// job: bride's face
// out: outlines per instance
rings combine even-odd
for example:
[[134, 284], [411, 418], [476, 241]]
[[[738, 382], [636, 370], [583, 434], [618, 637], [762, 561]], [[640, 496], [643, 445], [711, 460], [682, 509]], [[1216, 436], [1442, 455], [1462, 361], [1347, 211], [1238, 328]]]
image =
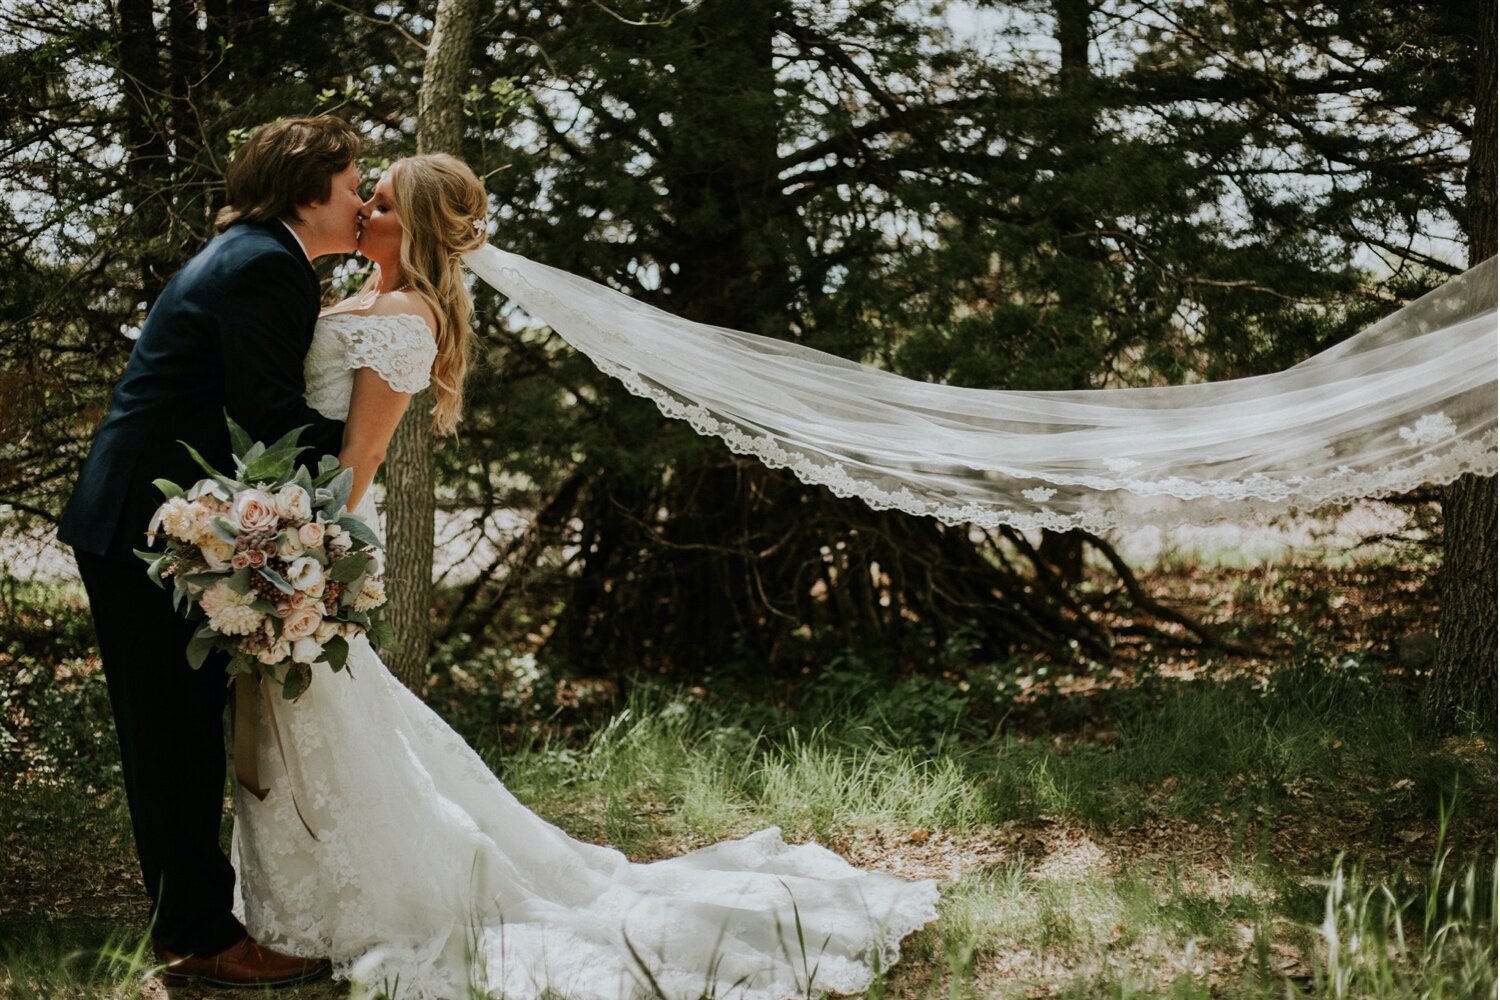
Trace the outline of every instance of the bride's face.
[[393, 196], [393, 186], [388, 172], [377, 183], [370, 198], [363, 204], [362, 213], [364, 219], [358, 242], [358, 250], [361, 255], [381, 266], [382, 270], [392, 274], [399, 266], [402, 225]]

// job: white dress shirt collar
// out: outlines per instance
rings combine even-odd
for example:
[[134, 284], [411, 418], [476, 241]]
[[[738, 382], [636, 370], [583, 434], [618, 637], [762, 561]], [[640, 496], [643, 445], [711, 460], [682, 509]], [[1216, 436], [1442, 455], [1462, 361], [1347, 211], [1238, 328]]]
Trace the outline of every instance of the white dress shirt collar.
[[300, 237], [292, 227], [283, 220], [279, 220], [282, 225], [286, 227], [296, 241], [303, 253], [310, 261], [311, 259], [307, 252], [306, 247]]

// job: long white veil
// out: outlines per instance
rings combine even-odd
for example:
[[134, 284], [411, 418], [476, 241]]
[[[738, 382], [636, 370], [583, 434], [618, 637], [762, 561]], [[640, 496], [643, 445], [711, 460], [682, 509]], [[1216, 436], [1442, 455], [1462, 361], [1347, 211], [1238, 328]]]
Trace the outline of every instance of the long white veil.
[[1424, 483], [1445, 484], [1465, 473], [1496, 474], [1496, 261], [1493, 257], [1347, 340], [1283, 372], [1237, 380], [1160, 388], [1030, 392], [974, 389], [921, 382], [776, 339], [688, 321], [594, 282], [487, 245], [464, 258], [479, 277], [551, 328], [634, 393], [744, 454], [879, 509], [893, 508], [954, 523], [1097, 531], [1119, 525], [1169, 525], [1246, 517], [1406, 491]]

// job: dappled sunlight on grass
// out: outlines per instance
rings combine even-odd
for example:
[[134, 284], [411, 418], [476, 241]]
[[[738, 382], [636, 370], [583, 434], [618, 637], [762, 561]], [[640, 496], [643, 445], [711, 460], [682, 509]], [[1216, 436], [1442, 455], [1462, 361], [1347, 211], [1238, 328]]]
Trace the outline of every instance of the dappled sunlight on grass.
[[[1368, 659], [1310, 653], [1251, 671], [1133, 665], [1130, 684], [1071, 692], [1034, 686], [1014, 715], [980, 698], [983, 672], [970, 673], [967, 690], [938, 677], [897, 685], [873, 674], [860, 682], [860, 707], [841, 695], [834, 678], [794, 711], [707, 689], [660, 690], [643, 683], [625, 706], [607, 704], [587, 723], [475, 724], [475, 747], [523, 802], [576, 836], [617, 845], [637, 859], [658, 858], [777, 823], [791, 840], [817, 839], [864, 867], [944, 881], [939, 921], [906, 941], [902, 963], [872, 990], [871, 998], [1291, 998], [1423, 1000], [1493, 996], [1495, 745], [1481, 736], [1426, 740], [1416, 721], [1411, 688]], [[77, 595], [40, 593], [28, 616], [49, 633], [21, 636], [9, 649], [15, 668], [0, 676], [5, 738], [21, 750], [5, 759], [4, 864], [0, 876], [0, 995], [28, 997], [167, 996], [133, 951], [145, 915], [101, 676], [86, 652], [88, 631]], [[515, 700], [475, 667], [463, 696], [500, 706]], [[277, 994], [285, 1000], [325, 1000], [348, 990], [326, 982]]]

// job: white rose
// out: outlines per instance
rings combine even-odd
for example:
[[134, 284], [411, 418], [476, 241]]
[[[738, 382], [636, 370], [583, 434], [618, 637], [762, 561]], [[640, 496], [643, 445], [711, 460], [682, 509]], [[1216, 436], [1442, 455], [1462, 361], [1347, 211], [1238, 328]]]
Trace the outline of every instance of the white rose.
[[312, 636], [323, 621], [320, 605], [309, 605], [304, 607], [290, 609], [283, 620], [282, 637], [293, 641]]
[[308, 521], [312, 517], [311, 499], [306, 490], [295, 484], [288, 484], [279, 490], [275, 498], [276, 513], [285, 521]]
[[291, 649], [291, 656], [294, 661], [299, 663], [310, 664], [316, 663], [321, 659], [323, 652], [322, 644], [314, 637], [302, 637], [293, 642]]
[[199, 549], [208, 568], [215, 572], [223, 572], [231, 569], [231, 561], [235, 554], [234, 545], [215, 535], [199, 545]]
[[321, 645], [326, 645], [328, 641], [340, 634], [339, 631], [338, 623], [334, 621], [324, 620], [318, 627], [314, 634], [313, 638]]
[[300, 541], [305, 547], [314, 547], [319, 545], [323, 542], [325, 535], [325, 527], [317, 522], [310, 522], [300, 526], [297, 533]]
[[288, 565], [284, 578], [295, 589], [314, 596], [320, 596], [321, 588], [318, 594], [312, 594], [312, 589], [323, 584], [325, 579], [323, 569], [320, 563], [312, 557], [304, 556], [295, 559]]
[[250, 488], [236, 494], [231, 510], [230, 519], [243, 531], [250, 531], [276, 527], [277, 520], [276, 499], [261, 489]]

